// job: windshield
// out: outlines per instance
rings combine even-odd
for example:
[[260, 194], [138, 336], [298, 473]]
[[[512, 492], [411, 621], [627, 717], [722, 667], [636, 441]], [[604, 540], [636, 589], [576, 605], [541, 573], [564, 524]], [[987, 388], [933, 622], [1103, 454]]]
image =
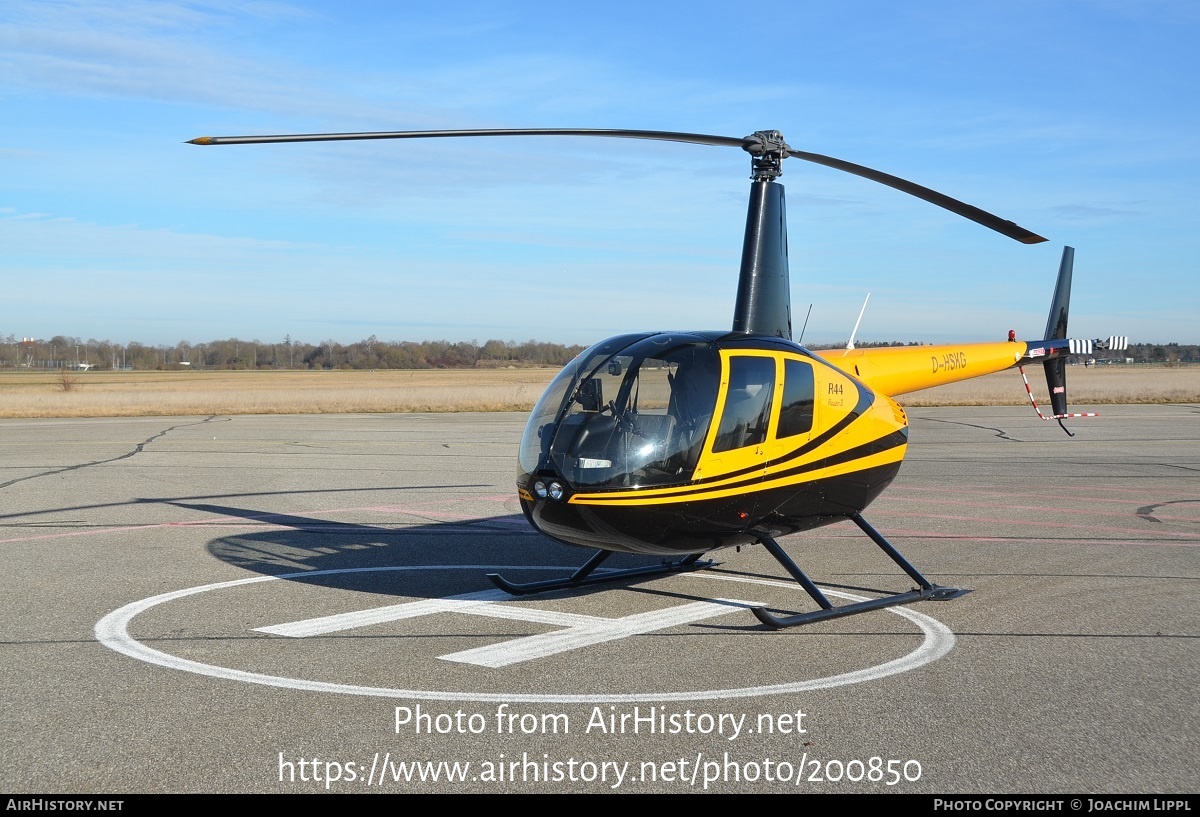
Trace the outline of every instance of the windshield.
[[544, 467], [544, 455], [548, 455], [550, 442], [554, 425], [564, 409], [564, 403], [576, 394], [581, 371], [585, 375], [611, 355], [637, 341], [646, 337], [647, 333], [620, 336], [601, 341], [580, 354], [559, 372], [536, 404], [524, 430], [519, 457], [522, 478]]
[[[719, 383], [720, 363], [716, 347], [702, 338], [684, 333], [633, 337], [634, 342], [619, 345], [606, 342], [581, 355], [570, 374], [565, 370], [551, 385], [530, 420], [522, 450], [522, 467], [528, 474], [536, 439], [540, 463], [548, 461], [557, 473], [576, 487], [629, 487], [683, 483], [690, 480], [712, 417]], [[553, 410], [542, 402], [559, 404], [553, 427], [545, 425]]]

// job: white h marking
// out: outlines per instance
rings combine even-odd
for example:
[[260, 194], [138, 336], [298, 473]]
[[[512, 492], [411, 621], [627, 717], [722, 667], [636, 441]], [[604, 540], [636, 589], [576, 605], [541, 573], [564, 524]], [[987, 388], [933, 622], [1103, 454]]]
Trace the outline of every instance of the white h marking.
[[443, 613], [457, 613], [546, 624], [564, 628], [557, 631], [523, 637], [491, 645], [440, 656], [442, 660], [497, 668], [619, 639], [698, 621], [759, 605], [759, 603], [728, 599], [695, 602], [661, 610], [615, 618], [608, 618], [559, 612], [531, 607], [496, 603], [514, 598], [498, 588], [439, 599], [430, 599], [258, 628], [258, 632], [295, 638], [309, 637], [354, 628]]

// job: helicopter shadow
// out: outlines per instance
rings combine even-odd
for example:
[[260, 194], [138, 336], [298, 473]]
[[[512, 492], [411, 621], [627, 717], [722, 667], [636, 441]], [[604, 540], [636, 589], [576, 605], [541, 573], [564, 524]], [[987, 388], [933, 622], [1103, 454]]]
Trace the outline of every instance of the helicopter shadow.
[[[168, 503], [192, 511], [214, 514], [227, 522], [241, 520], [256, 526], [211, 540], [206, 547], [211, 555], [223, 562], [250, 571], [308, 585], [397, 598], [433, 599], [495, 589], [485, 574], [497, 571], [514, 580], [527, 581], [568, 575], [578, 568], [590, 551], [561, 544], [533, 529], [522, 514], [504, 514], [459, 520], [385, 524], [349, 522], [207, 502], [175, 501]], [[689, 592], [678, 585], [653, 587], [654, 576], [598, 585], [564, 588], [537, 597], [581, 599], [617, 588], [643, 595], [690, 601], [712, 600], [711, 592]], [[790, 583], [788, 576], [718, 563], [707, 570], [727, 576]], [[604, 568], [618, 569], [656, 563], [656, 558], [615, 553]], [[763, 626], [753, 621], [705, 623], [704, 630], [759, 631]], [[785, 594], [787, 607], [767, 606], [780, 614], [812, 606], [802, 592]], [[893, 591], [822, 581], [820, 586], [888, 595]]]
[[[240, 530], [209, 541], [207, 551], [219, 561], [253, 572], [318, 586], [400, 597], [436, 598], [494, 588], [484, 573], [500, 571], [520, 582], [570, 574], [586, 559], [589, 551], [556, 542], [533, 529], [522, 514], [507, 514], [449, 521], [384, 524], [349, 522], [207, 502], [170, 501], [175, 507], [217, 515], [227, 524], [241, 519], [255, 527], [251, 531]], [[605, 568], [637, 567], [658, 560], [616, 553]], [[580, 587], [553, 594], [589, 594], [604, 589]]]

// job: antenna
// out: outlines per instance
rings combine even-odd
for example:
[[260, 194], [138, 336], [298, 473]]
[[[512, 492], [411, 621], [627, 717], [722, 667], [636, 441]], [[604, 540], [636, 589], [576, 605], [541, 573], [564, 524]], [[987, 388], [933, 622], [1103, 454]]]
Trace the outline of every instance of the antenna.
[[810, 316], [813, 305], [814, 304], [810, 303], [802, 329], [800, 335], [799, 339], [796, 341], [798, 345], [802, 345], [803, 336]]
[[868, 292], [853, 329], [846, 347], [847, 350], [852, 350], [855, 348], [854, 341], [856, 335], [868, 302], [869, 301], [870, 293]]

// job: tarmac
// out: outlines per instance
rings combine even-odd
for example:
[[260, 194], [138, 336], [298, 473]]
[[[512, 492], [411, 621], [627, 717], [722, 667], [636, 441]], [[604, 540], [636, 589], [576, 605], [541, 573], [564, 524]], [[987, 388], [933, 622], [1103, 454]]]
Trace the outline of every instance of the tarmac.
[[[762, 627], [747, 608], [758, 603], [782, 614], [815, 607], [761, 547], [716, 551], [717, 566], [698, 572], [516, 599], [492, 589], [485, 572], [526, 581], [567, 574], [589, 555], [541, 537], [523, 519], [515, 494], [516, 452], [526, 417], [515, 414], [314, 415], [0, 421], [0, 791], [13, 793], [264, 792], [823, 792], [1163, 794], [1200, 791], [1200, 405], [1081, 407], [1102, 416], [1069, 422], [1074, 439], [1024, 407], [911, 409], [911, 445], [898, 479], [863, 515], [936, 584], [971, 589], [966, 595], [776, 632]], [[913, 583], [849, 522], [783, 539], [785, 548], [837, 601], [907, 591]]]

